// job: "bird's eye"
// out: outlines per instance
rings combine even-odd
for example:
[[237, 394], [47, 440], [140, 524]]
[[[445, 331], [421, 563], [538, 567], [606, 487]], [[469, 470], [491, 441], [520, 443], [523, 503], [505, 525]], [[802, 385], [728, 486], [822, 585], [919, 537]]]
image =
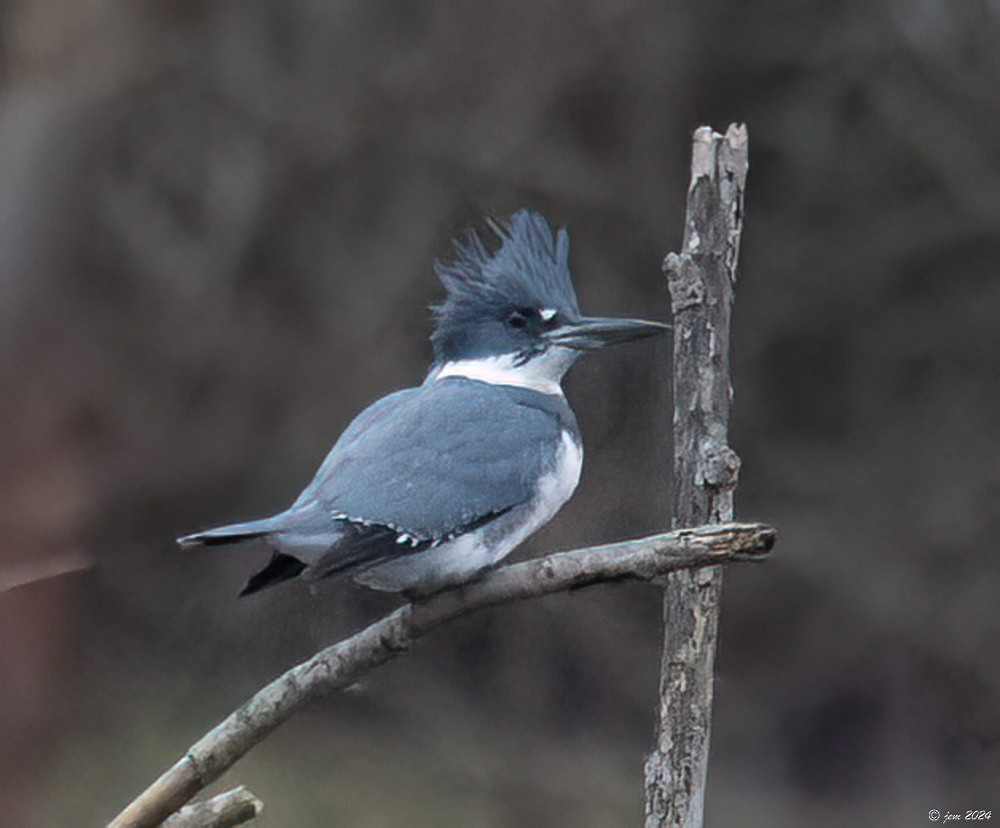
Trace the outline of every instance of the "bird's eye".
[[519, 330], [528, 329], [538, 334], [543, 330], [547, 331], [557, 328], [561, 323], [556, 309], [546, 308], [525, 307], [514, 308], [508, 315], [506, 319], [508, 326]]
[[518, 309], [511, 312], [507, 319], [507, 324], [511, 327], [517, 329], [523, 329], [528, 326], [534, 311], [530, 309]]

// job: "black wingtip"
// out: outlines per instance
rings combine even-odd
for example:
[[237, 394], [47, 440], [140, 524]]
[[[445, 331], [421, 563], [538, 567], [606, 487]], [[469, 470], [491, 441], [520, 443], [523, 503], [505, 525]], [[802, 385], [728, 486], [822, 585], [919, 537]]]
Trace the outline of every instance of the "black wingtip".
[[251, 577], [238, 595], [242, 598], [296, 577], [306, 568], [306, 564], [294, 557], [280, 553], [275, 552], [266, 566]]

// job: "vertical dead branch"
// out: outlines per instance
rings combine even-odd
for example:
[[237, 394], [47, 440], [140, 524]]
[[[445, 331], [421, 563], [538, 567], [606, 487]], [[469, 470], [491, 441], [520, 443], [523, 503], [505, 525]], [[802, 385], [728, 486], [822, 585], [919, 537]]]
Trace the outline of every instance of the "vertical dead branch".
[[[743, 214], [743, 197], [748, 164], [748, 138], [745, 126], [733, 124], [724, 137], [703, 126], [695, 132], [682, 253], [667, 255], [664, 265], [674, 313], [674, 527], [730, 521], [733, 515], [733, 494], [740, 467], [739, 458], [727, 444], [731, 392], [729, 363], [730, 323]], [[665, 594], [665, 637], [661, 673], [656, 744], [645, 765], [645, 828], [698, 828], [702, 827], [709, 746], [714, 669], [722, 572], [719, 566], [700, 570], [672, 572], [667, 578]]]

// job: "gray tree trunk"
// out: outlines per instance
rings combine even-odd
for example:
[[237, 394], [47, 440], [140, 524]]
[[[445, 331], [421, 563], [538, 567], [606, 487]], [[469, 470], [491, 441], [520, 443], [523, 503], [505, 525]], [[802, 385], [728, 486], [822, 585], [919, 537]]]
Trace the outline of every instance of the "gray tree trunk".
[[[695, 131], [682, 252], [668, 254], [664, 263], [674, 313], [674, 527], [730, 522], [740, 460], [727, 443], [731, 391], [729, 361], [731, 316], [743, 214], [743, 199], [748, 163], [748, 138], [745, 126], [733, 124], [723, 136], [704, 126]], [[661, 672], [656, 744], [645, 765], [645, 828], [700, 828], [703, 823], [722, 571], [719, 566], [706, 569], [674, 572], [667, 576], [664, 607], [665, 635]]]

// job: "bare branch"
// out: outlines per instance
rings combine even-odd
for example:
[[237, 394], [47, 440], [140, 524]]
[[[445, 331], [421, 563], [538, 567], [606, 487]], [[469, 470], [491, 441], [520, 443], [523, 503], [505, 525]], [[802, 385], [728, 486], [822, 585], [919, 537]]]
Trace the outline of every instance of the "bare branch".
[[270, 683], [192, 746], [178, 762], [144, 791], [110, 823], [109, 828], [141, 828], [158, 825], [224, 772], [308, 700], [353, 684], [368, 671], [406, 651], [414, 640], [444, 622], [482, 608], [606, 582], [655, 580], [677, 570], [736, 561], [758, 560], [768, 555], [777, 535], [772, 528], [758, 524], [732, 525], [680, 530], [636, 540], [560, 553], [508, 566], [490, 572], [478, 581], [404, 605], [359, 633], [321, 651]]
[[[674, 526], [729, 522], [733, 519], [733, 496], [741, 461], [727, 443], [731, 389], [729, 364], [731, 312], [743, 218], [743, 197], [748, 165], [748, 138], [745, 126], [733, 124], [724, 137], [703, 126], [694, 133], [691, 171], [682, 253], [668, 255], [664, 263], [674, 314]], [[714, 667], [722, 576], [720, 567], [694, 571], [679, 571], [668, 577], [664, 605], [665, 631], [656, 744], [645, 765], [645, 828], [698, 828], [702, 826], [711, 723]]]
[[246, 823], [256, 818], [263, 809], [263, 803], [251, 792], [242, 785], [205, 801], [193, 803], [182, 808], [178, 812], [163, 823], [163, 828], [229, 828]]

